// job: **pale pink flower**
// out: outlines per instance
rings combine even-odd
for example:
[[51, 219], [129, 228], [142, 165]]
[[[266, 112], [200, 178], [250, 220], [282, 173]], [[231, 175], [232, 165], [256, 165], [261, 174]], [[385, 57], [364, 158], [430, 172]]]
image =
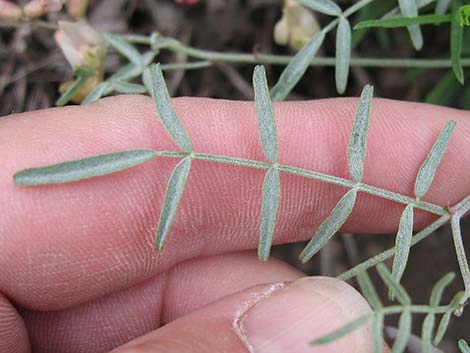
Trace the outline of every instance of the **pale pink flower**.
[[295, 1], [290, 0], [286, 0], [283, 9], [282, 17], [276, 24], [274, 28], [274, 40], [279, 45], [285, 45], [289, 44], [293, 49], [298, 50], [304, 46], [311, 38], [315, 34], [321, 29], [314, 15], [311, 11]]
[[23, 15], [23, 12], [21, 8], [17, 5], [9, 1], [1, 0], [0, 1], [0, 19], [10, 20], [13, 21], [17, 21], [21, 19]]
[[35, 18], [40, 17], [47, 13], [52, 12], [57, 12], [62, 9], [63, 1], [59, 0], [32, 0], [25, 5], [23, 9], [25, 15], [29, 18]]
[[55, 40], [58, 45], [64, 54], [67, 60], [73, 68], [80, 66], [82, 66], [93, 69], [97, 69], [102, 67], [107, 50], [105, 42], [101, 35], [96, 30], [83, 20], [75, 22], [61, 21], [59, 23], [59, 29], [55, 34]]

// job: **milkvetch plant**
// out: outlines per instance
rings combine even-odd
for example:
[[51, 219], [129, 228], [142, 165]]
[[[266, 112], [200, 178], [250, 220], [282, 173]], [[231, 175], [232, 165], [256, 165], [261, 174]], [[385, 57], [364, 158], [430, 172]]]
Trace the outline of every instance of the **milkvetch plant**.
[[[155, 231], [155, 248], [160, 251], [171, 234], [172, 224], [177, 217], [180, 202], [185, 196], [185, 185], [193, 176], [193, 161], [200, 160], [262, 170], [266, 173], [259, 189], [261, 205], [260, 213], [258, 255], [261, 261], [268, 260], [275, 233], [282, 187], [281, 174], [288, 174], [344, 187], [346, 191], [317, 229], [312, 229], [312, 237], [300, 254], [299, 259], [305, 263], [315, 256], [342, 227], [354, 209], [358, 195], [365, 193], [401, 204], [403, 208], [393, 247], [340, 274], [338, 278], [344, 280], [356, 278], [363, 294], [374, 310], [373, 314], [360, 317], [336, 331], [312, 340], [312, 345], [324, 345], [345, 335], [364, 325], [372, 325], [375, 351], [382, 352], [384, 320], [389, 315], [399, 315], [398, 333], [392, 348], [393, 353], [403, 352], [409, 339], [414, 315], [425, 315], [421, 335], [423, 353], [427, 353], [442, 340], [452, 317], [461, 315], [470, 296], [470, 271], [464, 249], [460, 225], [461, 218], [470, 210], [470, 195], [454, 205], [445, 206], [423, 201], [430, 188], [456, 126], [451, 119], [444, 125], [416, 175], [413, 197], [364, 183], [364, 166], [367, 161], [367, 142], [373, 102], [373, 86], [367, 85], [363, 88], [357, 107], [346, 153], [350, 177], [345, 178], [280, 163], [278, 137], [272, 102], [286, 99], [311, 65], [334, 66], [336, 90], [341, 94], [346, 91], [351, 67], [408, 67], [426, 69], [445, 68], [452, 69], [428, 96], [430, 101], [443, 94], [454, 81], [458, 84], [464, 84], [464, 68], [470, 66], [470, 59], [462, 56], [465, 48], [464, 35], [469, 26], [470, 6], [461, 0], [396, 0], [396, 7], [378, 19], [355, 21], [354, 15], [375, 0], [359, 0], [347, 8], [331, 0], [290, 0], [285, 2], [285, 11], [274, 31], [279, 44], [289, 44], [299, 51], [293, 57], [258, 53], [222, 53], [195, 48], [155, 32], [147, 36], [94, 33], [92, 42], [81, 34], [93, 29], [80, 27], [83, 22], [59, 24], [59, 30], [76, 29], [69, 42], [57, 41], [74, 71], [75, 79], [62, 94], [57, 105], [67, 104], [79, 92], [87, 92], [77, 99], [85, 105], [111, 93], [147, 93], [153, 97], [158, 117], [169, 135], [178, 147], [174, 152], [149, 149], [117, 151], [49, 166], [35, 167], [17, 172], [13, 177], [18, 187], [70, 183], [120, 172], [155, 158], [171, 158], [179, 160], [168, 181]], [[286, 66], [270, 90], [264, 66], [258, 65], [254, 68], [252, 80], [259, 136], [264, 153], [263, 160], [257, 160], [198, 152], [194, 147], [191, 136], [173, 109], [163, 74], [167, 70], [196, 70], [210, 66], [215, 62], [276, 64]], [[432, 289], [429, 304], [415, 304], [400, 282], [405, 272], [411, 247], [427, 237], [446, 223], [450, 223], [452, 235], [464, 290], [455, 294], [448, 304], [441, 304], [442, 293], [456, 275], [451, 273], [439, 280]], [[351, 53], [359, 39], [358, 30], [402, 28], [409, 32], [410, 42], [417, 51], [427, 43], [420, 27], [429, 25], [450, 26], [449, 59], [411, 59], [361, 58]], [[366, 272], [374, 266], [388, 290], [392, 305], [384, 306]], [[108, 52], [104, 46], [118, 54], [126, 62], [120, 69], [105, 77], [104, 59]], [[184, 53], [195, 62], [154, 64], [162, 51]], [[415, 214], [419, 209], [439, 217], [418, 233], [413, 232]], [[334, 57], [315, 57], [330, 34], [334, 33]], [[22, 9], [9, 4], [1, 9], [14, 21], [26, 20]], [[315, 13], [331, 20], [324, 27], [314, 28]], [[86, 2], [76, 1], [76, 16], [82, 16], [86, 9]], [[381, 263], [390, 257], [392, 261], [391, 272]], [[458, 341], [461, 352], [468, 352], [466, 341]], [[286, 7], [293, 7], [295, 12], [287, 12]], [[73, 45], [78, 37], [80, 46]], [[69, 12], [73, 2], [68, 0]], [[310, 23], [311, 28], [301, 26]], [[87, 87], [93, 78], [97, 79]]]
[[[190, 136], [172, 107], [160, 64], [152, 64], [148, 70], [150, 88], [154, 99], [158, 116], [166, 130], [178, 147], [178, 151], [135, 150], [114, 152], [44, 167], [37, 167], [20, 171], [13, 176], [18, 186], [36, 186], [72, 182], [115, 173], [156, 158], [164, 157], [180, 159], [169, 179], [162, 206], [155, 237], [155, 247], [160, 251], [171, 232], [172, 223], [178, 215], [178, 206], [183, 197], [186, 183], [191, 176], [192, 161], [200, 160], [265, 170], [265, 176], [261, 191], [261, 217], [260, 222], [258, 256], [263, 262], [268, 259], [276, 226], [277, 215], [282, 184], [280, 174], [285, 173], [342, 186], [349, 189], [318, 228], [299, 256], [304, 263], [317, 253], [335, 234], [347, 220], [353, 209], [358, 193], [365, 193], [400, 203], [404, 206], [394, 248], [386, 251], [340, 275], [345, 280], [357, 276], [365, 296], [375, 310], [374, 315], [360, 318], [336, 332], [314, 341], [313, 344], [325, 344], [373, 320], [376, 352], [381, 352], [383, 321], [386, 314], [401, 314], [400, 329], [406, 339], [410, 332], [411, 314], [422, 313], [427, 314], [423, 328], [423, 347], [431, 347], [435, 315], [444, 314], [435, 340], [436, 345], [442, 338], [452, 313], [461, 312], [470, 294], [470, 273], [463, 246], [460, 228], [460, 218], [470, 210], [470, 196], [451, 207], [444, 207], [421, 200], [430, 187], [456, 125], [452, 120], [445, 124], [423, 163], [416, 177], [413, 198], [362, 182], [367, 153], [367, 140], [373, 98], [373, 87], [368, 85], [363, 89], [357, 108], [347, 151], [350, 179], [282, 164], [278, 160], [279, 150], [272, 98], [268, 86], [264, 67], [256, 66], [253, 73], [253, 82], [259, 134], [266, 160], [256, 160], [197, 152], [194, 148]], [[436, 284], [429, 305], [412, 305], [410, 297], [399, 283], [405, 270], [410, 247], [423, 239], [447, 221], [451, 222], [456, 252], [464, 285], [464, 291], [457, 293], [452, 303], [439, 307], [440, 296], [453, 275], [449, 275]], [[392, 297], [399, 302], [399, 306], [383, 307], [365, 275], [365, 270], [378, 264], [377, 268]], [[441, 217], [413, 236], [413, 213], [417, 208]], [[380, 262], [393, 256], [393, 267], [390, 273]], [[396, 352], [401, 352], [405, 345], [405, 339], [396, 340]]]

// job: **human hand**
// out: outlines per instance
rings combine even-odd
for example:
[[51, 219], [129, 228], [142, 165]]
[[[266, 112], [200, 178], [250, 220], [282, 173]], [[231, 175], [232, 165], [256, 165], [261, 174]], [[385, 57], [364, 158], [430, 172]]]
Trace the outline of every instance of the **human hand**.
[[[127, 149], [142, 148], [173, 150], [177, 149], [155, 115], [152, 100], [143, 97], [123, 96], [102, 100], [90, 106], [54, 109], [25, 114], [0, 120], [0, 353], [51, 352], [106, 352], [116, 348], [115, 353], [148, 352], [257, 352], [372, 352], [370, 331], [363, 329], [327, 346], [309, 347], [309, 341], [335, 329], [371, 309], [355, 290], [340, 281], [324, 278], [303, 278], [300, 272], [277, 260], [261, 263], [251, 249], [257, 248], [262, 171], [195, 161], [176, 219], [163, 251], [155, 252], [152, 242], [166, 184], [176, 160], [156, 159], [120, 173], [70, 184], [31, 188], [15, 186], [11, 176], [20, 169]], [[374, 100], [364, 182], [405, 194], [412, 195], [414, 177], [445, 121], [452, 119], [459, 123], [426, 200], [442, 205], [453, 204], [469, 193], [470, 155], [462, 153], [470, 143], [468, 113], [433, 106], [384, 100]], [[357, 99], [340, 99], [275, 105], [282, 163], [348, 177], [346, 148]], [[198, 151], [263, 160], [253, 103], [182, 98], [172, 100]], [[308, 239], [344, 192], [343, 188], [282, 174], [282, 190], [275, 244]], [[344, 230], [356, 232], [395, 232], [403, 206], [362, 193]], [[428, 213], [416, 212], [416, 226], [422, 227], [433, 219]]]

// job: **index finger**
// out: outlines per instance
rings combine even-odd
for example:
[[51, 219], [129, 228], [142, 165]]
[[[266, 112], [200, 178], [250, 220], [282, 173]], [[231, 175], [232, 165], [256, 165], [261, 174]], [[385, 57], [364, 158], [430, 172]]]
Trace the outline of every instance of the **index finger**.
[[[18, 187], [13, 184], [12, 175], [20, 169], [127, 149], [152, 148], [159, 150], [178, 150], [158, 120], [151, 99], [138, 96], [123, 96], [105, 99], [91, 106], [54, 109], [14, 116], [0, 121], [2, 167], [0, 171], [0, 266], [0, 290], [20, 305], [33, 309], [56, 310], [90, 300], [137, 283], [190, 258], [257, 247], [263, 171], [195, 160], [172, 230], [163, 251], [157, 253], [153, 247], [153, 239], [167, 181], [178, 160], [159, 158], [120, 173], [71, 184], [31, 188]], [[457, 120], [458, 126], [427, 199], [440, 205], [453, 204], [468, 193], [469, 155], [461, 152], [469, 146], [470, 125], [464, 112], [422, 104], [377, 100], [373, 104], [364, 182], [412, 196], [415, 175], [446, 120]], [[346, 150], [357, 99], [339, 99], [275, 104], [281, 163], [348, 178]], [[253, 103], [191, 98], [183, 98], [172, 101], [191, 137], [197, 151], [264, 160]], [[281, 199], [274, 243], [292, 242], [309, 238], [346, 190], [340, 187], [291, 175], [281, 175]], [[395, 230], [403, 205], [360, 193], [353, 213], [343, 229], [351, 231], [386, 232]], [[418, 227], [433, 219], [429, 214], [419, 213], [416, 217]]]

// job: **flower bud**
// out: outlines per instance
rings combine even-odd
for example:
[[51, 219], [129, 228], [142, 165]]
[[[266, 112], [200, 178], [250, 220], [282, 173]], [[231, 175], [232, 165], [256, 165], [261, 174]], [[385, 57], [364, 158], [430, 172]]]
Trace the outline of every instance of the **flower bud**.
[[25, 5], [23, 9], [26, 17], [31, 18], [37, 18], [42, 16], [49, 12], [59, 12], [62, 8], [62, 1], [58, 0], [32, 0]]
[[92, 69], [97, 69], [102, 67], [104, 63], [104, 59], [107, 51], [105, 41], [98, 32], [84, 21], [83, 20], [75, 22], [59, 21], [59, 29], [55, 34], [55, 38], [56, 42], [64, 54], [67, 60], [73, 68], [80, 66]]
[[274, 30], [274, 41], [279, 45], [285, 45], [289, 44], [293, 49], [298, 50], [302, 48], [311, 38], [315, 34], [321, 29], [313, 13], [297, 2], [287, 0], [284, 5], [282, 18], [276, 23]]
[[[72, 101], [79, 103], [104, 79], [104, 62], [107, 50], [105, 41], [99, 33], [84, 20], [80, 20], [76, 22], [59, 21], [59, 29], [55, 34], [55, 40], [73, 69], [80, 67], [84, 67], [91, 70], [95, 73], [88, 78], [72, 98]], [[58, 90], [62, 93], [74, 82], [72, 81], [65, 81]]]
[[17, 21], [21, 19], [23, 15], [23, 12], [21, 8], [17, 5], [9, 1], [1, 0], [0, 1], [0, 19], [8, 20], [13, 21]]

